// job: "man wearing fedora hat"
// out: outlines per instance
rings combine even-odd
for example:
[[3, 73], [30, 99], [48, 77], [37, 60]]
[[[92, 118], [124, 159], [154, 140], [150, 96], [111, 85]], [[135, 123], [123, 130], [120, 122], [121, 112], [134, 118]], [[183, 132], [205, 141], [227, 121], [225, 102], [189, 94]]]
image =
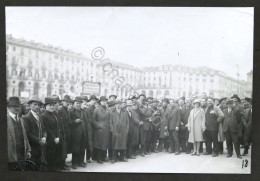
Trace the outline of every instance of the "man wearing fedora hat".
[[48, 164], [48, 170], [50, 171], [54, 171], [60, 169], [62, 169], [61, 164], [64, 158], [63, 147], [64, 138], [63, 125], [60, 119], [55, 112], [55, 107], [56, 101], [51, 97], [46, 97], [45, 100], [44, 104], [46, 111], [40, 115], [40, 119], [42, 120], [43, 126], [47, 133], [46, 143], [47, 141], [46, 150], [46, 160]]
[[109, 112], [107, 108], [107, 99], [105, 96], [101, 96], [100, 99], [100, 106], [94, 110], [92, 122], [93, 126], [93, 146], [96, 150], [96, 159], [98, 163], [102, 164], [106, 157], [106, 153], [107, 151], [110, 147], [110, 131], [109, 126], [110, 128], [109, 121]]
[[38, 166], [38, 170], [45, 170], [48, 168], [46, 167], [47, 163], [45, 157], [46, 144], [46, 140], [47, 134], [43, 126], [43, 124], [39, 114], [40, 112], [40, 107], [43, 103], [37, 98], [31, 98], [28, 102], [30, 109], [29, 113], [28, 113], [24, 116], [23, 117], [26, 130], [28, 138], [31, 148], [31, 160]]
[[27, 137], [26, 130], [24, 126], [24, 122], [22, 118], [19, 117], [19, 113], [21, 108], [21, 104], [19, 98], [17, 97], [10, 97], [8, 101], [8, 106], [7, 104], [8, 109], [7, 120], [7, 131], [8, 159], [8, 169], [10, 170], [14, 170], [17, 162], [18, 161], [29, 159], [31, 156], [31, 148]]
[[108, 101], [114, 101], [118, 98], [117, 97], [116, 95], [110, 95]]

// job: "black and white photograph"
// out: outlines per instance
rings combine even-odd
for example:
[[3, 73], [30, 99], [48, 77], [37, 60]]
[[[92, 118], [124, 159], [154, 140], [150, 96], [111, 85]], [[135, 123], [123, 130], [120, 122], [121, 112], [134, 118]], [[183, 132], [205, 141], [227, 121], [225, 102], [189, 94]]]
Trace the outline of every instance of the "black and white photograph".
[[102, 172], [135, 173], [251, 174], [252, 146], [252, 128], [254, 124], [252, 119], [254, 13], [254, 7], [88, 7], [74, 7], [6, 6], [5, 11], [6, 33], [6, 56], [7, 146], [8, 160], [8, 171], [67, 172]]

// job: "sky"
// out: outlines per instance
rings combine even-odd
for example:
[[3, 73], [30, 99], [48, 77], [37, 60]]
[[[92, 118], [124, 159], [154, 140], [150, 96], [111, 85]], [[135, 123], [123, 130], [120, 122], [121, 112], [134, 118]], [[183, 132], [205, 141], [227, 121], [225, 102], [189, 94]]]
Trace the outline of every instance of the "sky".
[[196, 7], [6, 7], [6, 33], [11, 34], [15, 38], [21, 38], [55, 46], [59, 46], [65, 49], [70, 49], [91, 58], [91, 51], [97, 47], [102, 47], [105, 51], [104, 58], [122, 62], [139, 67], [172, 64], [185, 65], [194, 67], [205, 66], [223, 71], [230, 76], [236, 78], [237, 70], [237, 65], [239, 65], [240, 79], [246, 79], [246, 75], [253, 67], [253, 36], [254, 8], [214, 8], [210, 7], [206, 8]]

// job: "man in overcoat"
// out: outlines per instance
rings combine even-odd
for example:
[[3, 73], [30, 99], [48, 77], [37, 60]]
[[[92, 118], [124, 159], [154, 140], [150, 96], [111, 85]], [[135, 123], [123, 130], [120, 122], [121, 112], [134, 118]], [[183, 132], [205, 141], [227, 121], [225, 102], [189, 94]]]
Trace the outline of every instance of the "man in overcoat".
[[69, 111], [70, 115], [70, 148], [72, 152], [72, 168], [75, 169], [79, 166], [82, 167], [86, 167], [86, 163], [84, 162], [86, 145], [87, 145], [88, 135], [85, 124], [86, 124], [86, 115], [84, 111], [81, 108], [82, 101], [80, 97], [75, 97], [75, 99], [73, 105], [73, 109]]
[[17, 169], [15, 167], [18, 161], [22, 161], [30, 158], [31, 156], [31, 148], [27, 137], [26, 130], [24, 126], [24, 122], [22, 118], [19, 117], [19, 113], [21, 109], [21, 105], [20, 101], [18, 97], [10, 97], [8, 101], [7, 126], [7, 136], [8, 156], [8, 168], [9, 170], [13, 170]]
[[233, 153], [233, 144], [238, 158], [242, 158], [240, 152], [240, 148], [238, 136], [238, 125], [239, 125], [241, 120], [237, 118], [236, 110], [232, 107], [233, 103], [233, 101], [232, 100], [228, 100], [226, 103], [227, 105], [227, 109], [224, 109], [224, 115], [225, 117], [223, 123], [223, 130], [225, 134], [227, 144], [228, 152], [227, 157], [231, 157]]
[[42, 120], [43, 126], [47, 134], [46, 143], [47, 141], [46, 150], [46, 160], [48, 164], [48, 170], [50, 171], [54, 171], [60, 169], [64, 169], [66, 168], [61, 168], [61, 163], [64, 159], [63, 150], [64, 135], [63, 134], [63, 125], [61, 121], [55, 112], [55, 106], [56, 102], [53, 98], [49, 97], [47, 97], [46, 96], [44, 105], [46, 110], [45, 111], [45, 112], [40, 115], [40, 119]]
[[[206, 146], [206, 152], [203, 154], [206, 155], [212, 154], [213, 158], [214, 157], [218, 156], [219, 152], [218, 145], [218, 135], [219, 123], [221, 123], [223, 121], [224, 117], [224, 115], [220, 108], [214, 105], [214, 103], [213, 98], [208, 98], [208, 102], [207, 100], [208, 105], [205, 111], [205, 124], [206, 128], [205, 132]], [[212, 142], [213, 144], [213, 155], [212, 152]]]
[[37, 166], [37, 170], [42, 171], [46, 171], [47, 167], [46, 168], [47, 164], [45, 157], [46, 145], [46, 140], [47, 134], [43, 126], [43, 124], [39, 114], [40, 112], [40, 107], [42, 104], [42, 102], [36, 98], [31, 98], [28, 102], [28, 103], [30, 107], [30, 111], [24, 116], [23, 115], [24, 124], [29, 142], [31, 147], [31, 158], [30, 160], [34, 162]]
[[170, 145], [169, 152], [170, 153], [174, 153], [175, 151], [175, 155], [179, 155], [180, 154], [179, 139], [178, 134], [181, 121], [181, 110], [177, 107], [175, 102], [174, 100], [170, 100], [170, 107], [167, 112], [166, 116], [167, 124], [167, 128], [169, 132]]
[[92, 119], [93, 131], [93, 148], [97, 149], [96, 150], [96, 158], [98, 163], [102, 164], [106, 157], [106, 153], [110, 146], [110, 130], [109, 125], [110, 127], [109, 116], [109, 111], [108, 111], [106, 106], [107, 104], [107, 99], [105, 96], [101, 96], [100, 99], [100, 103], [101, 105], [97, 108], [94, 111]]
[[182, 108], [181, 111], [182, 116], [179, 134], [180, 141], [180, 145], [182, 149], [182, 151], [187, 153], [188, 155], [191, 151], [192, 147], [191, 143], [188, 143], [189, 132], [187, 128], [188, 120], [190, 113], [193, 108], [192, 103], [191, 105], [190, 99], [187, 98], [185, 101], [185, 103]]
[[251, 98], [245, 98], [249, 105], [249, 108], [244, 110], [244, 115], [243, 113], [242, 121], [244, 125], [245, 128], [244, 133], [244, 145], [245, 143], [243, 155], [247, 155], [248, 154], [248, 150], [250, 145], [252, 141], [252, 102]]
[[124, 110], [121, 107], [122, 102], [120, 101], [115, 101], [115, 109], [112, 110], [109, 115], [110, 127], [110, 129], [112, 137], [112, 144], [111, 142], [112, 148], [112, 158], [111, 162], [112, 164], [115, 163], [116, 159], [116, 155], [117, 155], [119, 151], [120, 155], [120, 161], [124, 161], [125, 162], [127, 161], [126, 156], [127, 142], [129, 127], [129, 120], [128, 113]]

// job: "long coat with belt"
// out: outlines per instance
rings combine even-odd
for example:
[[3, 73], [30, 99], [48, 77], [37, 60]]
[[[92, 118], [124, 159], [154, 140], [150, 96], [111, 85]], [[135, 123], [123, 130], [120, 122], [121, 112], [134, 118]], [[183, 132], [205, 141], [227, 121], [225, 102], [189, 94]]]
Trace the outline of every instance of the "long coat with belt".
[[[79, 153], [81, 150], [81, 148], [86, 148], [87, 142], [87, 133], [85, 129], [85, 124], [86, 120], [84, 111], [82, 109], [78, 110], [74, 109], [71, 109], [69, 113], [70, 113], [70, 140], [69, 147], [71, 152], [74, 153]], [[81, 121], [77, 123], [76, 122], [75, 123], [76, 119], [80, 119]]]
[[41, 119], [37, 120], [33, 115], [31, 111], [29, 111], [26, 115], [22, 117], [24, 121], [24, 124], [31, 149], [31, 160], [35, 162], [39, 162], [46, 163], [45, 157], [46, 145], [40, 145], [40, 141], [42, 137], [43, 137], [47, 138], [47, 134], [45, 130]]
[[[7, 137], [8, 155], [8, 162], [15, 162], [19, 160], [17, 160], [16, 147], [16, 143], [15, 132], [12, 118], [11, 117], [8, 113], [7, 116]], [[23, 119], [19, 118], [19, 119], [21, 123], [22, 130], [24, 143], [24, 150], [25, 156], [24, 154], [24, 159], [26, 159], [26, 154], [31, 151], [31, 148], [27, 137], [26, 130], [24, 126]]]
[[110, 119], [110, 130], [112, 134], [112, 149], [121, 150], [125, 150], [127, 147], [127, 142], [129, 127], [129, 119], [128, 114], [125, 110], [121, 109], [119, 113], [116, 109], [115, 109], [110, 112], [109, 121]]
[[132, 128], [132, 136], [131, 143], [132, 141], [131, 145], [135, 146], [139, 144], [139, 130], [140, 132], [139, 128], [140, 126], [139, 124], [141, 120], [140, 121], [140, 116], [138, 111], [137, 109], [134, 109], [132, 110], [131, 111]]
[[166, 119], [167, 123], [166, 123], [168, 127], [168, 130], [172, 131], [176, 129], [176, 127], [180, 127], [181, 119], [181, 110], [179, 108], [175, 107], [172, 108], [170, 107], [167, 112], [166, 117]]
[[200, 142], [203, 141], [203, 133], [205, 130], [206, 129], [205, 124], [205, 113], [203, 109], [201, 108], [197, 108], [196, 112], [195, 109], [195, 108], [191, 110], [190, 115], [188, 119], [188, 123], [189, 137], [188, 142], [192, 143], [196, 142]]
[[109, 149], [110, 145], [110, 128], [109, 115], [109, 111], [106, 107], [101, 105], [97, 108], [94, 111], [92, 119], [93, 131], [93, 147], [97, 149], [104, 150], [105, 150]]

